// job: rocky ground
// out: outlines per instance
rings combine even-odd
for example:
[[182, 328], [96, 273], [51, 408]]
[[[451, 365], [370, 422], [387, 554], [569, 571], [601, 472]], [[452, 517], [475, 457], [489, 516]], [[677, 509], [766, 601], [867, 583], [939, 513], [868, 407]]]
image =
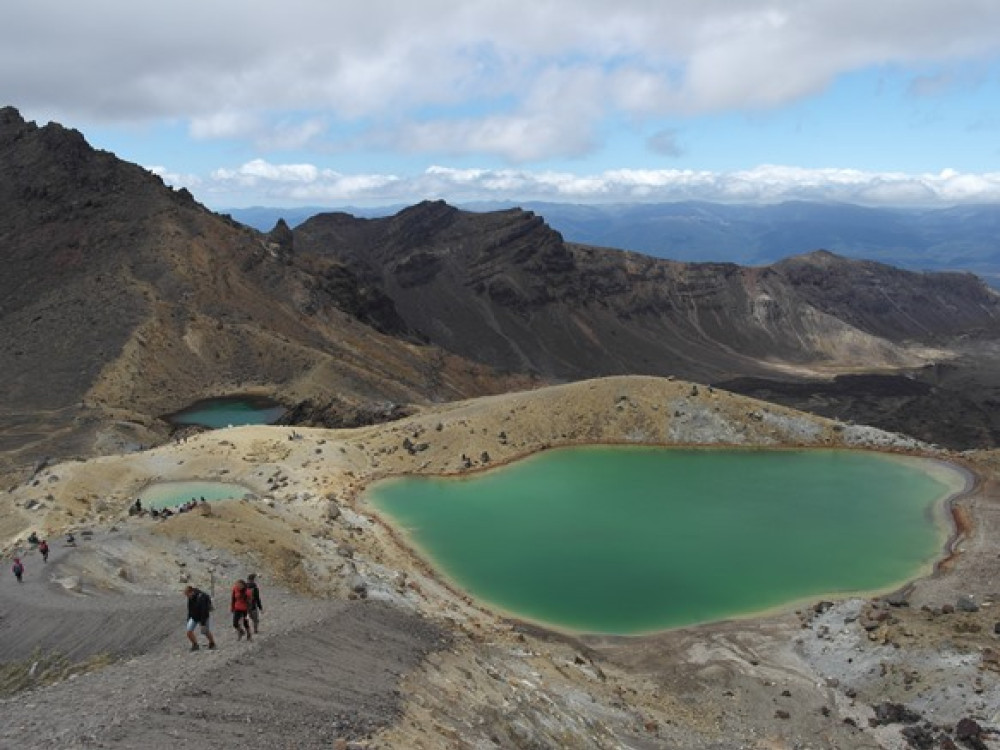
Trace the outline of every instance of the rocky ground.
[[[0, 746], [28, 748], [216, 746], [422, 748], [815, 748], [1000, 747], [1000, 655], [997, 535], [1000, 531], [996, 452], [950, 454], [871, 428], [841, 424], [692, 384], [655, 378], [613, 378], [438, 406], [389, 424], [349, 430], [250, 427], [208, 432], [150, 450], [48, 466], [0, 496], [0, 542], [6, 555], [24, 553], [28, 571], [20, 587], [7, 570], [0, 582]], [[629, 638], [566, 635], [495, 615], [441, 581], [379, 518], [362, 495], [370, 481], [403, 473], [461, 473], [490, 467], [551, 446], [594, 442], [853, 447], [912, 453], [959, 463], [975, 480], [954, 506], [958, 533], [937, 571], [890, 595], [809, 602], [764, 616]], [[193, 478], [239, 482], [248, 495], [163, 521], [127, 516], [132, 498], [150, 481]], [[228, 585], [253, 568], [265, 587], [264, 630], [253, 643], [236, 642], [225, 613]], [[218, 651], [187, 652], [182, 587], [187, 582], [216, 591]], [[24, 542], [32, 529], [56, 541], [48, 565]], [[72, 529], [79, 546], [64, 549], [58, 540]]]

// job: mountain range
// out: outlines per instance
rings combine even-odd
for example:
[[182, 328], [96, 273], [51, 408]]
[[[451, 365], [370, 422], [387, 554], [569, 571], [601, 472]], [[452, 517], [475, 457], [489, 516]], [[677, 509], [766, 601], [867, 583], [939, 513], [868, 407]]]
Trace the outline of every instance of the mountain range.
[[[993, 285], [1000, 283], [1000, 206], [990, 204], [941, 208], [878, 208], [839, 203], [790, 202], [768, 205], [726, 204], [690, 201], [677, 203], [585, 205], [548, 202], [525, 202], [516, 205], [541, 216], [569, 242], [624, 249], [662, 258], [684, 261], [732, 262], [747, 265], [765, 265], [819, 248], [848, 257], [875, 260], [912, 270], [966, 270], [978, 274]], [[283, 208], [226, 209], [237, 220], [266, 232], [281, 218], [293, 228], [317, 214], [331, 211], [317, 207]], [[390, 215], [405, 207], [397, 206], [380, 209], [348, 208], [343, 211], [367, 218]], [[474, 212], [489, 212], [514, 207], [511, 203], [467, 203], [461, 207]]]
[[[0, 375], [6, 383], [0, 418], [2, 469], [29, 465], [49, 455], [84, 455], [133, 448], [165, 439], [170, 429], [159, 417], [200, 398], [242, 392], [269, 394], [308, 419], [329, 425], [354, 424], [361, 413], [395, 413], [395, 405], [444, 401], [554, 382], [617, 374], [673, 376], [752, 390], [846, 418], [883, 420], [921, 437], [962, 447], [998, 443], [994, 346], [1000, 329], [1000, 296], [970, 273], [922, 273], [818, 250], [765, 265], [684, 262], [568, 241], [539, 214], [523, 207], [475, 213], [437, 201], [408, 206], [390, 216], [363, 218], [341, 212], [319, 213], [294, 228], [280, 220], [266, 234], [203, 207], [185, 190], [172, 190], [152, 173], [89, 146], [81, 133], [56, 124], [39, 127], [8, 107], [0, 111], [0, 300]], [[832, 375], [875, 373], [891, 379], [872, 392], [870, 380], [829, 388]], [[898, 414], [911, 414], [899, 425], [890, 422]], [[771, 385], [794, 383], [799, 391]]]

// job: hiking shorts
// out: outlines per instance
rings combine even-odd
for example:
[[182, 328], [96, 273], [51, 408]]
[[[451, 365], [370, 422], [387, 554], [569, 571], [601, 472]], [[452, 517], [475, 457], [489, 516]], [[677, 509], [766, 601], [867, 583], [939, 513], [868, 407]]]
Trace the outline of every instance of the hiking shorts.
[[204, 635], [208, 635], [209, 631], [209, 619], [207, 618], [202, 622], [200, 623], [193, 618], [189, 618], [187, 622], [187, 632], [194, 632], [196, 628], [200, 626], [201, 630], [200, 632]]

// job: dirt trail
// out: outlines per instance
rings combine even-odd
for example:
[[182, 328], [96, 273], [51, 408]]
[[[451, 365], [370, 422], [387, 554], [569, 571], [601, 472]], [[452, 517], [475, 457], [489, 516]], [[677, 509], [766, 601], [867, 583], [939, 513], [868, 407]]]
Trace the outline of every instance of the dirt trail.
[[61, 654], [76, 662], [95, 655], [110, 654], [119, 657], [143, 653], [176, 633], [184, 612], [184, 603], [179, 591], [176, 597], [106, 595], [102, 596], [73, 592], [57, 581], [61, 579], [68, 582], [77, 577], [62, 564], [77, 549], [54, 546], [46, 564], [34, 550], [22, 558], [26, 570], [22, 584], [18, 584], [7, 570], [0, 585], [0, 663], [26, 660], [36, 652]]
[[0, 747], [39, 748], [145, 748], [156, 750], [188, 746], [221, 747], [234, 742], [245, 748], [329, 748], [337, 738], [356, 739], [390, 723], [401, 710], [397, 682], [431, 651], [448, 643], [439, 631], [420, 617], [377, 602], [320, 601], [270, 589], [261, 632], [253, 643], [238, 642], [229, 624], [226, 603], [217, 601], [212, 625], [220, 648], [190, 653], [184, 634], [186, 604], [180, 592], [173, 596], [69, 592], [42, 574], [58, 575], [60, 562], [72, 551], [62, 550], [52, 556], [46, 569], [37, 553], [27, 556], [28, 574], [19, 586], [8, 571], [0, 588], [0, 662], [25, 660], [38, 648], [67, 654], [75, 661], [106, 652], [123, 658], [112, 666], [0, 702]]

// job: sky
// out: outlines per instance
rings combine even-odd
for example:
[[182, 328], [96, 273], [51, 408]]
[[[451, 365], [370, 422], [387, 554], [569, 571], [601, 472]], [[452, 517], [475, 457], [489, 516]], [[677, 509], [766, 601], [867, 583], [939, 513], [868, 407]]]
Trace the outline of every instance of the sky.
[[154, 172], [211, 208], [398, 205], [439, 198], [458, 204], [476, 201], [602, 203], [696, 200], [754, 203], [804, 199], [891, 206], [939, 206], [1000, 201], [1000, 0], [326, 0], [284, 0], [280, 3], [175, 0], [158, 4], [121, 0], [33, 0], [5, 5], [0, 30], [0, 106], [13, 106], [39, 126], [52, 120], [82, 132], [91, 144]]

